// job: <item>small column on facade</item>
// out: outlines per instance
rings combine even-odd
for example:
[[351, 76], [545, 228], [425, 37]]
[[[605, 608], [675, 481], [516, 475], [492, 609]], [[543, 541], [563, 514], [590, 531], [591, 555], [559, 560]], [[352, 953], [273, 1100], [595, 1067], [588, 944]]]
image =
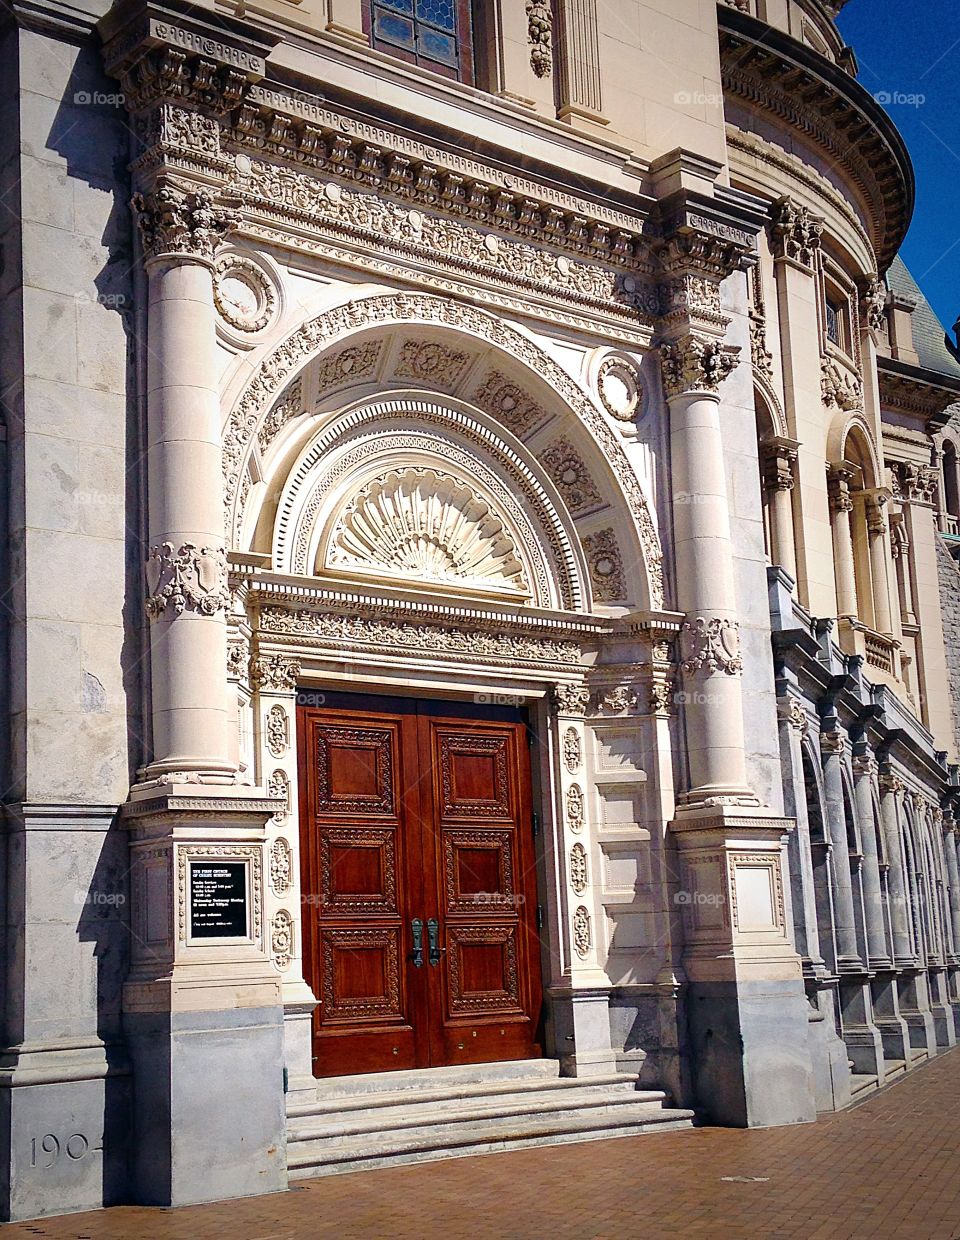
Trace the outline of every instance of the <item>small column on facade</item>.
[[949, 994], [956, 1032], [960, 1037], [960, 854], [960, 831], [956, 819], [956, 811], [951, 800], [944, 812], [943, 825], [943, 845], [950, 888], [950, 907], [953, 936], [953, 950], [949, 971]]
[[[790, 840], [791, 879], [798, 897], [794, 899], [794, 908], [799, 907], [799, 915], [795, 915], [795, 937], [807, 970], [815, 976], [827, 973], [820, 942], [810, 836], [810, 826], [805, 797], [800, 797], [795, 805], [787, 804], [787, 813], [793, 813], [796, 819], [796, 826]], [[789, 790], [803, 789], [803, 738], [808, 734], [810, 721], [799, 697], [790, 693], [781, 701], [781, 718], [788, 726], [780, 733], [789, 746], [789, 764], [786, 769], [792, 773], [789, 783]]]
[[886, 489], [878, 489], [865, 494], [866, 518], [869, 541], [869, 555], [873, 588], [874, 612], [874, 629], [883, 634], [892, 635], [893, 631], [889, 567], [890, 559], [888, 533], [885, 508], [890, 496]]
[[828, 471], [828, 491], [832, 518], [831, 523], [835, 570], [837, 605], [837, 616], [856, 616], [858, 612], [856, 574], [850, 515], [854, 507], [850, 484], [853, 474], [852, 468], [842, 465], [834, 465]]
[[854, 791], [860, 830], [863, 859], [862, 872], [867, 964], [872, 969], [888, 969], [893, 965], [888, 946], [885, 926], [874, 808], [873, 790], [878, 768], [875, 758], [861, 744], [856, 746], [853, 759]]
[[[760, 220], [749, 218], [749, 227], [709, 218], [700, 198], [688, 206], [681, 184], [689, 171], [679, 155], [658, 163], [658, 185], [669, 192], [663, 211], [672, 222], [658, 252], [665, 281], [661, 370], [669, 410], [673, 501], [676, 608], [685, 615], [679, 639], [688, 779], [671, 826], [684, 891], [717, 897], [684, 921], [683, 967], [688, 980], [687, 1006], [698, 1102], [715, 1121], [741, 1125], [772, 1124], [816, 1113], [801, 962], [790, 940], [782, 864], [784, 838], [792, 824], [761, 806], [747, 779], [741, 654], [722, 417], [743, 417], [739, 405], [722, 411], [722, 386], [739, 364], [740, 348], [723, 340], [730, 320], [724, 311], [721, 285], [728, 279], [743, 282]], [[750, 341], [745, 315], [736, 325], [744, 346]], [[735, 303], [746, 305], [746, 288], [739, 288]], [[744, 989], [754, 997], [744, 1004]]]
[[792, 502], [792, 495], [795, 483], [794, 473], [799, 445], [797, 441], [775, 436], [761, 444], [763, 479], [767, 494], [772, 562], [782, 567], [795, 581], [797, 570]]
[[884, 835], [888, 868], [889, 904], [894, 965], [899, 969], [912, 967], [917, 963], [909, 927], [909, 901], [900, 835], [901, 800], [905, 790], [904, 782], [894, 773], [882, 770], [879, 779], [881, 799], [881, 819]]
[[863, 968], [857, 941], [855, 914], [843, 790], [843, 776], [842, 772], [845, 744], [843, 734], [837, 729], [826, 729], [820, 735], [824, 791], [827, 812], [834, 897], [834, 925], [837, 949], [837, 972], [861, 972]]

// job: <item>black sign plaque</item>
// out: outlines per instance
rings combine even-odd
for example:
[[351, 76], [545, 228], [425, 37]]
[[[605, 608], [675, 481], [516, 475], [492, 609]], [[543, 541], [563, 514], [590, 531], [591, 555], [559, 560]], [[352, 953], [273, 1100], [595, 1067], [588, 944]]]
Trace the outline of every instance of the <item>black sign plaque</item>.
[[190, 862], [190, 939], [248, 938], [247, 862], [240, 862]]

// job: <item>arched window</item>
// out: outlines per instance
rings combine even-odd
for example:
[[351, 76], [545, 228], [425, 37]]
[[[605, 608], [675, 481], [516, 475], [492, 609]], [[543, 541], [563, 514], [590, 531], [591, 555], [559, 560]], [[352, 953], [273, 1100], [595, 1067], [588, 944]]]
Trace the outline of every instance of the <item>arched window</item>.
[[765, 552], [769, 563], [779, 565], [796, 580], [796, 556], [793, 513], [794, 468], [797, 456], [797, 442], [777, 434], [777, 425], [766, 398], [759, 390], [755, 390], [755, 414], [761, 477]]
[[943, 532], [949, 535], [960, 535], [960, 462], [958, 458], [957, 446], [953, 438], [945, 438], [943, 444], [941, 467], [942, 473], [942, 500], [943, 504], [942, 521]]

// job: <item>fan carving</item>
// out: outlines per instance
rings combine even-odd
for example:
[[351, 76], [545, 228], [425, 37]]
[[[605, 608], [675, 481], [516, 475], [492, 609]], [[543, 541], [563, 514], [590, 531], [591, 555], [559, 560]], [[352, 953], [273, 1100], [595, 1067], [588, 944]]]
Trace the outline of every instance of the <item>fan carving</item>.
[[349, 566], [361, 571], [484, 590], [529, 595], [528, 582], [512, 538], [486, 499], [461, 480], [436, 470], [421, 467], [391, 472], [367, 484], [348, 504], [338, 520], [329, 545], [328, 565]]

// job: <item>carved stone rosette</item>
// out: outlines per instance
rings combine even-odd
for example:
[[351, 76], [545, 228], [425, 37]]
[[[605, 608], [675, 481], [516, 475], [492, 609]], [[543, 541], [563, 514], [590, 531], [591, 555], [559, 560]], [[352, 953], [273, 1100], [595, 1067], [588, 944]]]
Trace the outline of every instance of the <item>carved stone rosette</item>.
[[739, 639], [739, 626], [737, 622], [719, 618], [696, 617], [693, 621], [685, 621], [681, 629], [682, 671], [687, 674], [722, 672], [731, 676], [740, 674], [743, 668]]
[[169, 541], [151, 548], [148, 562], [156, 565], [155, 580], [151, 587], [145, 605], [148, 615], [156, 619], [169, 608], [178, 618], [185, 611], [193, 611], [206, 616], [213, 616], [229, 606], [225, 553], [222, 548], [198, 547], [192, 543], [185, 543], [177, 551]]
[[150, 194], [136, 193], [131, 202], [138, 221], [145, 257], [149, 260], [168, 255], [183, 255], [197, 261], [212, 263], [215, 250], [228, 232], [237, 225], [239, 218], [236, 213], [217, 206], [211, 194], [205, 190], [184, 190], [172, 185], [163, 185]]
[[664, 343], [660, 348], [662, 377], [666, 396], [670, 399], [697, 392], [717, 394], [721, 383], [735, 370], [739, 357], [739, 347], [725, 345], [714, 339], [691, 333], [679, 339]]

